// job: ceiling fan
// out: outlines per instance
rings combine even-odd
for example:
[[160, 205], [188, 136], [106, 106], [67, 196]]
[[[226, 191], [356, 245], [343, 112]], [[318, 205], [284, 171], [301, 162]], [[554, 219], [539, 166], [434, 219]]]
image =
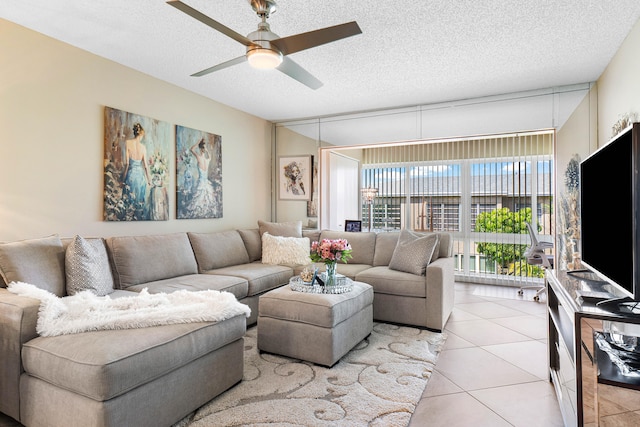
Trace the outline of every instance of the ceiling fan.
[[186, 4], [178, 0], [173, 0], [166, 3], [246, 46], [246, 54], [198, 72], [191, 75], [198, 77], [238, 64], [248, 61], [251, 66], [264, 69], [275, 68], [312, 89], [319, 89], [323, 84], [319, 80], [287, 56], [291, 54], [362, 33], [361, 29], [355, 21], [291, 36], [281, 38], [271, 31], [267, 19], [271, 13], [276, 12], [276, 3], [272, 0], [249, 0], [251, 6], [261, 19], [257, 30], [249, 34], [245, 37]]

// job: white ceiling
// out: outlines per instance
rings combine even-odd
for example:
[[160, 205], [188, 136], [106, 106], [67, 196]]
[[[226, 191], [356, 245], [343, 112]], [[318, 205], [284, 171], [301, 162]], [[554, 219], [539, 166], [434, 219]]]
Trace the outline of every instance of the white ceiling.
[[[395, 107], [435, 103], [596, 81], [640, 16], [640, 0], [450, 0], [369, 0], [277, 0], [278, 9], [269, 20], [273, 33], [286, 36], [356, 20], [363, 34], [294, 54], [290, 57], [325, 84], [315, 92], [280, 72], [255, 70], [245, 63], [201, 77], [189, 77], [193, 73], [244, 54], [244, 46], [159, 0], [0, 0], [0, 17], [264, 119], [278, 121]], [[245, 35], [255, 30], [259, 20], [246, 0], [183, 0], [189, 5], [239, 33]]]

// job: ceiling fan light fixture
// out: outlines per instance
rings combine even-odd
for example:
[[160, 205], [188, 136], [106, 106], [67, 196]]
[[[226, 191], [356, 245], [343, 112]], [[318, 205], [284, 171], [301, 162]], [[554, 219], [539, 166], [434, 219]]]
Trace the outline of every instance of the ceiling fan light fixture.
[[261, 48], [253, 49], [247, 52], [247, 59], [250, 65], [255, 68], [260, 69], [273, 69], [277, 67], [282, 63], [283, 59], [283, 55], [279, 52], [275, 51], [271, 49]]

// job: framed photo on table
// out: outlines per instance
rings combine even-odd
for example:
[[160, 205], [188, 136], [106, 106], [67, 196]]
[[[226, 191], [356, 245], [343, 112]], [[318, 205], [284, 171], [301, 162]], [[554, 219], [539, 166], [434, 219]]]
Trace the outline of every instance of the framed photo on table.
[[312, 189], [312, 171], [313, 165], [312, 160], [313, 156], [309, 155], [302, 155], [298, 156], [283, 156], [278, 158], [278, 196], [280, 200], [302, 200], [307, 201], [311, 199]]
[[345, 231], [348, 232], [361, 232], [362, 230], [362, 221], [358, 220], [345, 220]]

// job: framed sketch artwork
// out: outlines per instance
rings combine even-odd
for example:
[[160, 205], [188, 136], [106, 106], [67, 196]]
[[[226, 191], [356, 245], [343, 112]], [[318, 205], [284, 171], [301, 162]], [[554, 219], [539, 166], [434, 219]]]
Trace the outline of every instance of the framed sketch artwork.
[[278, 172], [279, 200], [302, 200], [307, 201], [311, 199], [312, 189], [312, 172], [313, 164], [311, 155], [303, 155], [299, 156], [283, 156], [278, 159]]

